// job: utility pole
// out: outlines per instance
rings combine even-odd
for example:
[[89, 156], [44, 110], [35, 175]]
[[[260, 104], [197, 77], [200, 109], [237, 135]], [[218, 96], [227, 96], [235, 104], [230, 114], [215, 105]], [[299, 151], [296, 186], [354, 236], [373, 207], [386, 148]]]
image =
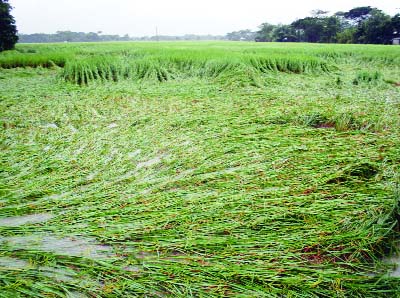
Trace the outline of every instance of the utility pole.
[[158, 31], [158, 27], [156, 25], [156, 41], [159, 41]]

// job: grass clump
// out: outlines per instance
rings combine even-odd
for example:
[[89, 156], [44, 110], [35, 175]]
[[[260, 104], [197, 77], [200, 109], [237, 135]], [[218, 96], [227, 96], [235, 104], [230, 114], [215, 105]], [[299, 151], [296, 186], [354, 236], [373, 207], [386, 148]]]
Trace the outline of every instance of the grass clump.
[[379, 170], [378, 166], [376, 164], [369, 162], [362, 162], [360, 163], [348, 165], [339, 172], [331, 176], [331, 177], [325, 182], [329, 184], [334, 183], [338, 183], [349, 182], [355, 179], [362, 180], [366, 180], [370, 179], [374, 177], [378, 174]]
[[298, 122], [303, 125], [310, 126], [315, 128], [334, 127], [335, 123], [328, 119], [328, 117], [322, 114], [318, 113], [310, 113], [312, 114], [307, 114], [303, 116], [299, 117]]
[[371, 72], [369, 71], [360, 71], [362, 72], [358, 72], [356, 77], [353, 81], [353, 85], [357, 85], [361, 83], [372, 83], [381, 81], [383, 77], [381, 73], [378, 71]]
[[16, 51], [8, 51], [0, 55], [0, 68], [10, 69], [20, 67], [39, 67], [50, 68], [56, 66], [60, 67], [64, 67], [67, 59], [68, 59], [68, 55], [64, 54], [52, 53], [41, 54], [29, 52], [25, 53], [20, 53]]
[[355, 113], [351, 111], [342, 111], [344, 112], [328, 113], [324, 113], [316, 112], [308, 113], [304, 115], [292, 116], [286, 116], [287, 120], [282, 123], [294, 123], [300, 125], [308, 126], [314, 128], [322, 129], [326, 128], [327, 129], [332, 128], [339, 132], [355, 130], [370, 131], [382, 130], [385, 128], [380, 126], [380, 124], [373, 120], [366, 117], [361, 117]]
[[304, 56], [302, 57], [281, 57], [258, 57], [250, 58], [250, 64], [256, 69], [262, 72], [278, 71], [279, 72], [296, 73], [298, 74], [305, 73], [328, 72], [332, 70], [332, 66], [331, 66], [325, 61], [311, 57]]
[[124, 66], [119, 60], [112, 57], [111, 58], [105, 57], [93, 57], [82, 59], [73, 60], [68, 62], [65, 66], [63, 71], [61, 75], [64, 80], [68, 81], [73, 82], [80, 85], [86, 85], [90, 82], [95, 80], [106, 81], [118, 81], [119, 78], [125, 74], [124, 70]]
[[108, 58], [104, 56], [79, 59], [68, 61], [61, 75], [63, 80], [86, 85], [90, 82], [98, 80], [108, 80], [115, 81], [119, 78], [137, 80], [152, 80], [160, 82], [164, 82], [172, 79], [187, 78], [215, 79], [220, 82], [226, 79], [228, 85], [232, 83], [232, 79], [235, 77], [238, 84], [249, 84], [255, 86], [260, 85], [263, 73], [273, 72], [300, 73], [328, 72], [330, 69], [327, 63], [314, 58], [281, 58], [277, 57], [265, 58], [250, 58], [243, 55], [229, 59], [223, 56], [219, 57], [196, 57], [194, 58], [172, 53], [170, 55], [156, 56], [150, 56], [138, 59], [127, 57], [116, 57]]

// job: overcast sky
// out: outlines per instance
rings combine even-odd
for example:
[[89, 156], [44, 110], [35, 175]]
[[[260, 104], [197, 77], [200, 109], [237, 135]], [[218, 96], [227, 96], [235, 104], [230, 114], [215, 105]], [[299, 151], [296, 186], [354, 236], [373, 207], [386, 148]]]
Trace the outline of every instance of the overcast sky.
[[147, 0], [9, 0], [14, 9], [12, 13], [16, 20], [17, 26], [20, 33], [52, 33], [65, 30], [88, 32], [94, 32], [101, 31], [106, 34], [127, 34], [134, 36], [154, 35], [157, 27], [160, 35], [209, 34], [215, 35], [243, 29], [256, 29], [258, 25], [264, 22], [275, 24], [282, 23], [286, 24], [295, 20], [309, 15], [311, 10], [320, 9], [332, 12], [345, 11], [358, 6], [371, 6], [379, 8], [391, 15], [400, 12], [400, 1], [394, 0], [271, 0]]

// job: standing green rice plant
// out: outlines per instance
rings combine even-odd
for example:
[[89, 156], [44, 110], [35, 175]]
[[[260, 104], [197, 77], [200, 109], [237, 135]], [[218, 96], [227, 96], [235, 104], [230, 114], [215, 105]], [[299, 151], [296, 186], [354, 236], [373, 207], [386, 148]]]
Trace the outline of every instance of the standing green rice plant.
[[360, 84], [361, 83], [372, 83], [377, 82], [382, 80], [382, 76], [383, 77], [381, 72], [377, 71], [369, 72], [371, 71], [361, 71], [359, 72], [358, 72], [355, 79], [353, 80], [353, 84], [356, 85]]

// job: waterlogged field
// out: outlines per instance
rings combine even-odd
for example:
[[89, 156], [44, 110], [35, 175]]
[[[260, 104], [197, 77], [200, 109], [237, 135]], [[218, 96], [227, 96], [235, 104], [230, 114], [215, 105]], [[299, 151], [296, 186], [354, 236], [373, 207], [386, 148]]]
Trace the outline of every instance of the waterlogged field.
[[161, 43], [144, 43], [18, 45], [16, 51], [0, 53], [1, 160], [0, 237], [0, 297], [399, 297], [400, 287], [399, 269], [384, 259], [395, 254], [399, 240], [400, 86], [400, 47], [384, 46], [230, 43]]

